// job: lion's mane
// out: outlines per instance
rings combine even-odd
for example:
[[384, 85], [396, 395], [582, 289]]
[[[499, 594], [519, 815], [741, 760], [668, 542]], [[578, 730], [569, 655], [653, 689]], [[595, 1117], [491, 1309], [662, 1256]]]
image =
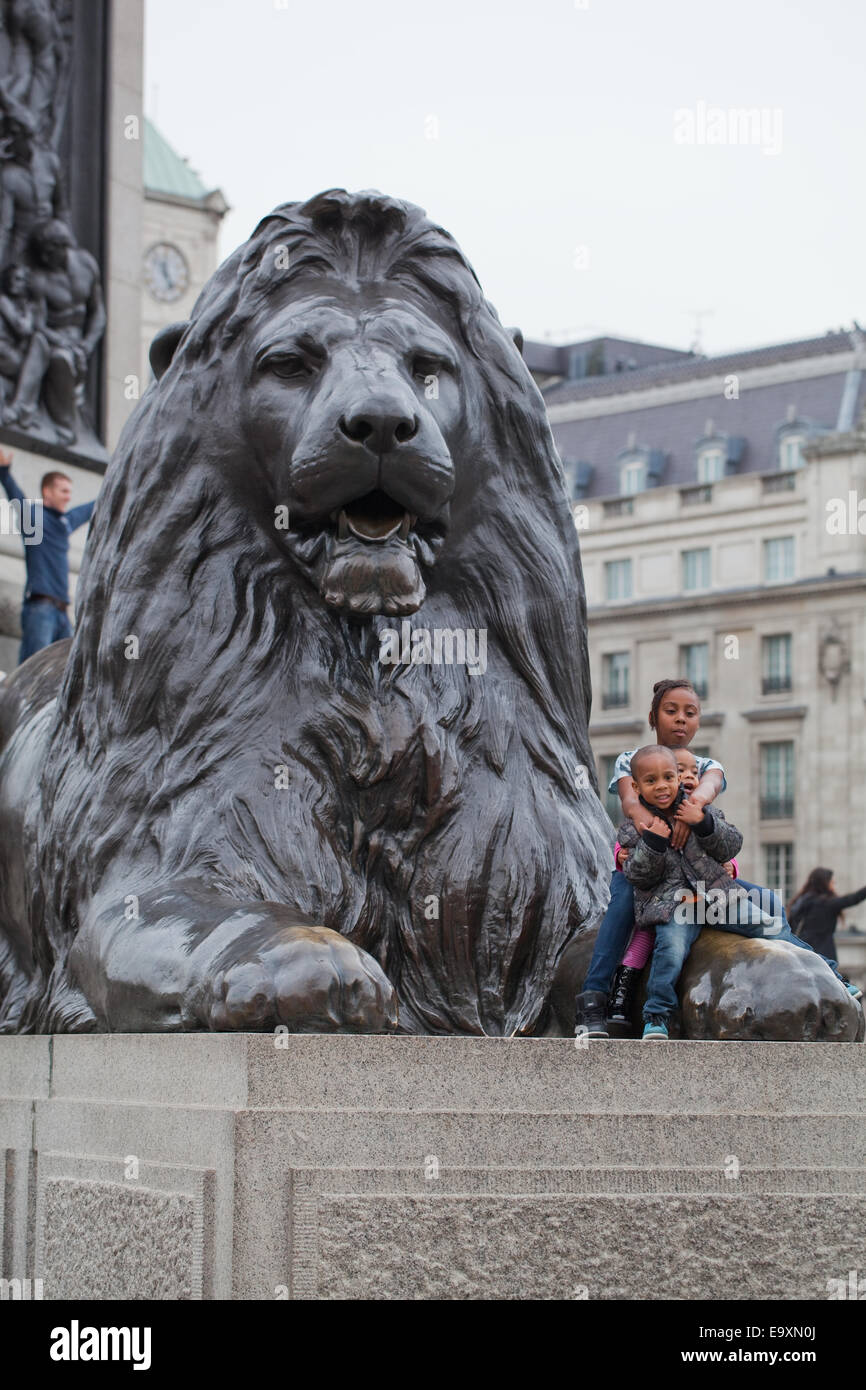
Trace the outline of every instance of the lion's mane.
[[[33, 840], [42, 911], [34, 930], [45, 977], [64, 959], [77, 925], [77, 909], [111, 873], [122, 896], [149, 882], [196, 876], [227, 897], [287, 901], [376, 955], [400, 994], [402, 1026], [415, 1031], [507, 1034], [536, 1029], [556, 965], [568, 940], [597, 913], [605, 894], [611, 829], [598, 800], [587, 731], [590, 697], [585, 605], [577, 539], [542, 398], [454, 239], [411, 205], [378, 195], [334, 190], [273, 211], [206, 284], [166, 373], [146, 394], [124, 431], [98, 502], [78, 592], [78, 625], [60, 693]], [[381, 665], [375, 659], [386, 617], [360, 623], [332, 611], [274, 540], [272, 492], [252, 466], [244, 496], [226, 487], [221, 469], [220, 414], [233, 348], [312, 274], [353, 283], [382, 281], [447, 328], [460, 353], [474, 455], [454, 462], [478, 479], [471, 514], [457, 518], [427, 581], [427, 596], [412, 627], [487, 629], [488, 670], [478, 677], [459, 665]], [[287, 768], [291, 801], [273, 788], [276, 765]]]

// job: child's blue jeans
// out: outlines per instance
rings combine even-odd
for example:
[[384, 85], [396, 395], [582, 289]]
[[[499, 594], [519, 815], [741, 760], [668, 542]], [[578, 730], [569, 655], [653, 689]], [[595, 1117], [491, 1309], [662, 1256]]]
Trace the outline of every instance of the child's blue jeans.
[[[647, 997], [643, 1012], [645, 1021], [652, 1015], [668, 1017], [677, 1006], [676, 984], [688, 954], [702, 928], [699, 922], [677, 921], [675, 917], [668, 922], [656, 926], [656, 941], [651, 962]], [[768, 925], [762, 920], [762, 914], [756, 903], [746, 898], [728, 911], [729, 921], [711, 923], [712, 927], [749, 938], [762, 938], [786, 942], [802, 949], [813, 950], [808, 944], [793, 934], [782, 910], [777, 918]], [[836, 961], [821, 957], [838, 978], [842, 979]], [[739, 879], [739, 887], [754, 887]]]
[[[584, 991], [609, 991], [614, 973], [626, 949], [634, 923], [634, 890], [623, 873], [615, 870], [611, 878], [609, 905], [600, 924], [589, 968], [583, 986]], [[791, 933], [781, 898], [771, 893], [768, 900], [771, 905], [770, 910], [781, 919], [782, 929], [775, 939], [787, 940], [801, 946], [807, 945]], [[767, 895], [768, 890], [761, 890], [759, 886], [740, 878], [736, 880], [738, 887]]]

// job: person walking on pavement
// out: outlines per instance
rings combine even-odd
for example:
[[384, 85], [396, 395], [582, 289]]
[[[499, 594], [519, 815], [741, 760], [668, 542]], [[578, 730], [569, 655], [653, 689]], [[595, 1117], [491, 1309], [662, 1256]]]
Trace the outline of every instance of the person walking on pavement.
[[[34, 539], [28, 538], [25, 548], [27, 578], [21, 617], [22, 638], [19, 655], [19, 664], [43, 648], [73, 634], [68, 615], [69, 601], [69, 539], [72, 532], [89, 521], [95, 505], [92, 501], [70, 508], [72, 485], [70, 477], [55, 469], [45, 474], [41, 481], [41, 502], [36, 503], [36, 524], [33, 528]], [[0, 481], [9, 499], [24, 507], [28, 501], [11, 474], [12, 453], [0, 447]]]

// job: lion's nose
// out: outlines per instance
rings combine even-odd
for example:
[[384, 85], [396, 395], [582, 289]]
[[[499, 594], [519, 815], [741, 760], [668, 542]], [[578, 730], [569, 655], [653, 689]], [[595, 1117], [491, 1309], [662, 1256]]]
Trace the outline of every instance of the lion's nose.
[[339, 425], [342, 432], [349, 439], [362, 445], [377, 455], [387, 453], [397, 446], [409, 442], [419, 430], [419, 417], [398, 412], [368, 408], [340, 418]]

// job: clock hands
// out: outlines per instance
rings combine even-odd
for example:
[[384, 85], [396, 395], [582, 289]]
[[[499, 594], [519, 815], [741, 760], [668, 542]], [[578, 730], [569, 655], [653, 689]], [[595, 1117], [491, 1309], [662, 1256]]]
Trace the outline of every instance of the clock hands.
[[185, 288], [189, 278], [185, 261], [181, 253], [171, 246], [158, 244], [152, 247], [147, 260], [148, 282], [155, 297], [168, 299], [177, 297]]

